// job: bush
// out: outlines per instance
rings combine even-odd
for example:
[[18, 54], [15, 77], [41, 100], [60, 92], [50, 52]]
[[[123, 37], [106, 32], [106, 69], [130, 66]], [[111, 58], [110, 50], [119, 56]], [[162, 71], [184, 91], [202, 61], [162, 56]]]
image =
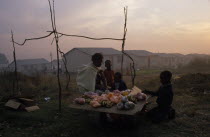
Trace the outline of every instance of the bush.
[[210, 60], [208, 59], [209, 60], [202, 58], [196, 58], [194, 59], [188, 64], [184, 66], [180, 66], [178, 69], [180, 72], [197, 73], [210, 72]]
[[[22, 96], [24, 97], [33, 98], [37, 98], [39, 99], [44, 97], [49, 96], [52, 98], [57, 98], [58, 94], [58, 86], [57, 79], [56, 75], [49, 74], [44, 75], [40, 75], [38, 74], [35, 76], [29, 76], [19, 73], [18, 74], [18, 84], [19, 90], [16, 90], [13, 94], [13, 82], [15, 78], [13, 72], [9, 72], [5, 73], [0, 73], [0, 97], [6, 97], [8, 98], [10, 96], [17, 95], [20, 90]], [[60, 81], [61, 81], [62, 91], [65, 90], [66, 83], [66, 79], [65, 76], [61, 76]], [[72, 86], [72, 85], [70, 86], [74, 88], [76, 88]]]

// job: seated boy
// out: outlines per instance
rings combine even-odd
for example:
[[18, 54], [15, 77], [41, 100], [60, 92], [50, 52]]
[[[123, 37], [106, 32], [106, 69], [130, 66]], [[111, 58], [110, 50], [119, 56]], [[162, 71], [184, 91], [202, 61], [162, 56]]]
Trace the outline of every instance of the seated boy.
[[167, 118], [171, 119], [175, 117], [175, 111], [171, 106], [173, 99], [173, 91], [171, 82], [172, 74], [170, 71], [162, 71], [160, 75], [160, 81], [162, 85], [161, 85], [157, 91], [157, 92], [150, 91], [146, 90], [143, 91], [144, 93], [149, 94], [153, 96], [157, 96], [157, 100], [156, 101], [158, 105], [158, 106], [154, 108], [147, 113], [149, 118], [151, 118], [153, 122], [158, 123]]
[[122, 79], [122, 76], [120, 72], [116, 72], [114, 78], [114, 84], [112, 88], [113, 90], [117, 90], [122, 91], [127, 89], [127, 87], [125, 83]]
[[113, 86], [114, 82], [114, 72], [111, 68], [112, 64], [111, 66], [111, 61], [110, 60], [106, 60], [105, 63], [106, 70], [105, 68], [104, 73], [104, 75], [106, 79], [107, 83], [107, 87], [108, 86], [111, 88]]

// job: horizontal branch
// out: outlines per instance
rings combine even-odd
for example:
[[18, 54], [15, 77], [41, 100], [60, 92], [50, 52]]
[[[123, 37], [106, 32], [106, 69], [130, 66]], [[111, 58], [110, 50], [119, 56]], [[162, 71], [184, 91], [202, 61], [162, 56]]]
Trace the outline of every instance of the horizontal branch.
[[[56, 32], [62, 36], [59, 37], [64, 36], [76, 37], [80, 37], [94, 40], [116, 40], [121, 41], [125, 39], [110, 38], [96, 38], [90, 37], [79, 35], [73, 35], [61, 33], [58, 32]], [[53, 32], [51, 31], [46, 31], [49, 32]]]
[[52, 35], [54, 32], [53, 31], [48, 34], [48, 35], [40, 37], [34, 38], [25, 39], [23, 43], [22, 44], [15, 42], [14, 43], [21, 46], [25, 44], [27, 41], [34, 40], [43, 39], [48, 37]]

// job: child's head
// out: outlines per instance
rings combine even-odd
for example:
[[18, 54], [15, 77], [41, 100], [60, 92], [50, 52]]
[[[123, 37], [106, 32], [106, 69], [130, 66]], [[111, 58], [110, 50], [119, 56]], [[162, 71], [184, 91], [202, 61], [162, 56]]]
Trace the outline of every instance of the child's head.
[[110, 60], [106, 60], [105, 62], [105, 66], [107, 69], [111, 69], [111, 61]]
[[166, 70], [166, 71], [161, 72], [160, 75], [160, 80], [162, 84], [167, 84], [171, 83], [172, 73], [171, 72]]
[[103, 55], [100, 53], [94, 53], [96, 54], [92, 55], [92, 60], [93, 64], [97, 67], [100, 67], [102, 64], [103, 59]]
[[120, 72], [116, 72], [114, 77], [115, 81], [116, 82], [120, 82], [122, 80], [122, 76]]

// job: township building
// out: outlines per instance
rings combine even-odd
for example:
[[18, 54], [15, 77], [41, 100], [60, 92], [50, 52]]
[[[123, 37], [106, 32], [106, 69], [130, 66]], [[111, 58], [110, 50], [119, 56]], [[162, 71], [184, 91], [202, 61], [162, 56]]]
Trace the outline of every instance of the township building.
[[[199, 57], [204, 59], [208, 62], [210, 62], [210, 57], [209, 55], [197, 54], [191, 54], [185, 55], [173, 53], [154, 53], [143, 50], [126, 50], [125, 52], [129, 54], [134, 60], [135, 62], [135, 66], [136, 70], [145, 69], [159, 69], [176, 68], [187, 64], [194, 59]], [[64, 56], [66, 57], [67, 61], [67, 68], [69, 72], [77, 72], [86, 65], [92, 62], [91, 59], [92, 55], [96, 53], [102, 53], [104, 57], [103, 61], [108, 60], [111, 60], [112, 64], [112, 68], [115, 72], [121, 70], [121, 65], [122, 55], [121, 51], [111, 48], [103, 48], [92, 47], [88, 48], [74, 48], [67, 52]], [[26, 74], [30, 75], [38, 73], [56, 73], [58, 68], [57, 64], [57, 60], [53, 60], [50, 62], [45, 59], [41, 58], [37, 58], [39, 59], [29, 59], [17, 60], [17, 71]], [[7, 68], [8, 62], [5, 58], [5, 55], [4, 57], [0, 56], [0, 68], [4, 66], [5, 67], [6, 65], [6, 69], [10, 71], [14, 71], [15, 65], [13, 61]], [[124, 61], [123, 66], [124, 72], [129, 72], [130, 70], [130, 63], [132, 63], [130, 59], [124, 55]], [[59, 68], [63, 71], [60, 72], [65, 72], [65, 67], [62, 60], [60, 60], [60, 64]], [[101, 68], [105, 68], [105, 66], [104, 61]]]
[[[159, 69], [176, 68], [187, 64], [195, 58], [195, 55], [184, 55], [176, 53], [154, 53], [143, 50], [126, 50], [125, 52], [127, 53], [134, 59], [135, 63], [135, 67], [137, 70], [142, 69]], [[112, 61], [112, 66], [113, 70], [118, 71], [122, 70], [121, 69], [121, 63], [122, 55], [121, 51], [111, 48], [103, 48], [92, 47], [88, 48], [74, 48], [65, 54], [65, 56], [67, 60], [67, 68], [69, 72], [76, 72], [87, 64], [92, 62], [91, 61], [91, 56], [95, 53], [102, 53], [104, 57], [104, 61], [108, 59]], [[130, 65], [131, 61], [128, 57], [124, 56], [124, 60], [123, 69], [127, 71], [128, 70], [130, 70]], [[102, 68], [105, 68], [104, 64], [102, 64]], [[64, 67], [62, 67], [62, 70], [64, 70]]]
[[[67, 60], [67, 68], [69, 72], [76, 72], [87, 64], [90, 63], [91, 63], [91, 56], [96, 53], [102, 53], [104, 57], [104, 61], [107, 60], [111, 60], [113, 65], [112, 66], [113, 70], [117, 71], [120, 70], [121, 66], [121, 59], [122, 53], [119, 51], [115, 49], [111, 48], [73, 48], [73, 49], [66, 53], [65, 56]], [[104, 67], [104, 64], [102, 64], [102, 67]]]
[[136, 68], [170, 68], [177, 68], [179, 66], [185, 65], [189, 63], [192, 59], [193, 58], [189, 58], [186, 56], [181, 54], [175, 53], [168, 53], [170, 54], [164, 53], [154, 53], [142, 50], [127, 50], [126, 52], [130, 54], [134, 59], [136, 64]]

